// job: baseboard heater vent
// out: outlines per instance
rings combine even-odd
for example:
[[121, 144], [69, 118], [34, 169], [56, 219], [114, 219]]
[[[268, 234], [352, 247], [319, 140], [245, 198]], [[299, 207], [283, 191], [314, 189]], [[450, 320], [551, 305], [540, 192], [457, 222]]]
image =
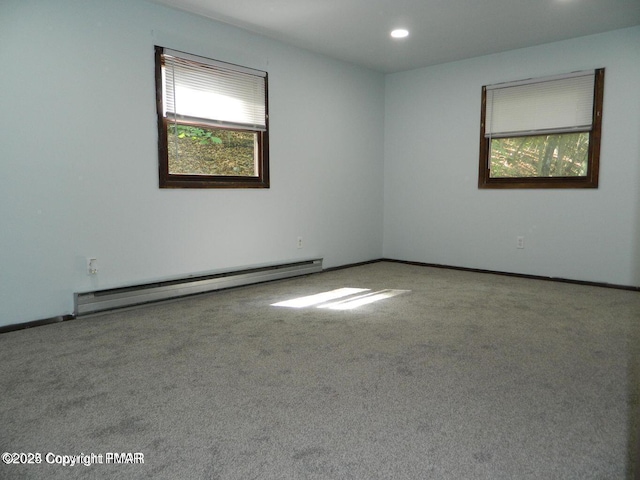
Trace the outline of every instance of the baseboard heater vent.
[[86, 314], [180, 297], [227, 288], [264, 282], [321, 272], [322, 268], [322, 258], [291, 263], [263, 266], [238, 270], [165, 281], [134, 286], [74, 294], [74, 314], [78, 316]]

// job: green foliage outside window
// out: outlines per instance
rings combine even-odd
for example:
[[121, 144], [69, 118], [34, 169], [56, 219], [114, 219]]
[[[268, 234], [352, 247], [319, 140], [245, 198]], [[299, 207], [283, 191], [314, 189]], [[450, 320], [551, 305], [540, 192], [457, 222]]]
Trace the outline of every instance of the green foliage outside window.
[[587, 172], [589, 143], [589, 132], [579, 133], [559, 134], [521, 137], [497, 138], [491, 139], [490, 168], [490, 178], [547, 177], [578, 177], [585, 176]]
[[177, 134], [178, 138], [189, 138], [200, 143], [201, 145], [212, 144], [221, 144], [222, 140], [218, 137], [214, 135], [213, 131], [188, 125], [178, 125], [171, 125], [174, 130], [173, 134]]
[[168, 129], [168, 153], [169, 173], [179, 175], [208, 175], [231, 176], [257, 176], [255, 152], [256, 133], [252, 132], [209, 128], [186, 125], [172, 124]]

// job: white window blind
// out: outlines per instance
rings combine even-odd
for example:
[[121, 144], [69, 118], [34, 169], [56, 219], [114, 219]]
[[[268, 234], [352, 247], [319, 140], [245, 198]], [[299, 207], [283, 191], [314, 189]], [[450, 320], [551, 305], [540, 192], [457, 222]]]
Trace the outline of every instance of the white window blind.
[[163, 55], [163, 94], [164, 116], [172, 120], [202, 123], [216, 127], [226, 127], [266, 131], [266, 72], [263, 72], [165, 49]]
[[503, 137], [531, 135], [549, 133], [564, 133], [590, 130], [592, 126], [595, 71], [588, 71], [553, 77], [486, 86], [486, 112], [485, 137]]

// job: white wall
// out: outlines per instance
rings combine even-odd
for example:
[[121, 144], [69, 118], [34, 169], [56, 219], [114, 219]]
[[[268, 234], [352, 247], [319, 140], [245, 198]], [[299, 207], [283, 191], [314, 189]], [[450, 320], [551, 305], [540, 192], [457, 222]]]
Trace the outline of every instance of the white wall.
[[[640, 286], [640, 50], [640, 27], [628, 29], [386, 76], [384, 256], [388, 258], [633, 286]], [[479, 144], [480, 98], [482, 85], [598, 67], [606, 67], [599, 189], [585, 190], [481, 190], [477, 188]], [[516, 238], [519, 234], [525, 237], [525, 250], [516, 250]]]
[[[73, 293], [242, 266], [323, 256], [327, 267], [380, 258], [382, 252], [384, 76], [300, 50], [223, 24], [137, 0], [4, 0], [0, 6], [0, 167], [0, 326], [73, 313]], [[271, 188], [267, 190], [159, 190], [157, 174], [157, 143], [153, 49], [155, 44], [269, 71]], [[94, 278], [86, 274], [86, 257], [97, 257], [100, 271]], [[304, 248], [296, 249], [297, 236], [304, 237]]]

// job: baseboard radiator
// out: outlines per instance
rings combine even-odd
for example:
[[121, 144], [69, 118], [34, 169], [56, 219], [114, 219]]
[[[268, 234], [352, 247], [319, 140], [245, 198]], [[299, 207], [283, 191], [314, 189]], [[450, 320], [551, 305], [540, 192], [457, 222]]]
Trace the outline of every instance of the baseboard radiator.
[[277, 264], [216, 273], [126, 287], [74, 294], [74, 314], [77, 316], [186, 296], [228, 288], [322, 272], [322, 258], [281, 264]]

